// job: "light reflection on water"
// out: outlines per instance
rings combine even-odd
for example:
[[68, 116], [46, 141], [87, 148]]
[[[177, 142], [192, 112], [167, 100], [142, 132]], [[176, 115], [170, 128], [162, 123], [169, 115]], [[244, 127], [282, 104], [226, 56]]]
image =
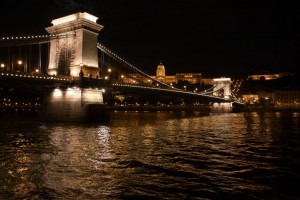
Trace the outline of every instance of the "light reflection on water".
[[49, 124], [36, 121], [10, 120], [4, 119], [0, 120], [1, 127], [0, 136], [0, 199], [16, 199], [20, 198], [31, 199], [141, 199], [146, 198], [169, 199], [273, 199], [297, 199], [300, 195], [300, 162], [299, 158], [300, 152], [299, 113], [236, 113], [200, 116], [199, 113], [151, 113], [120, 112], [111, 114], [112, 120], [107, 124]]

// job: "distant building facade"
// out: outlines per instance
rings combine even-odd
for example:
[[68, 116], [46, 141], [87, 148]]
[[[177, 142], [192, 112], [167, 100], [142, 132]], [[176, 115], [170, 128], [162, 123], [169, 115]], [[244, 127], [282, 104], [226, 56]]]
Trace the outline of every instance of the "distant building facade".
[[258, 102], [259, 98], [258, 94], [243, 94], [242, 97], [242, 101], [245, 102], [243, 103], [254, 104]]
[[299, 102], [300, 98], [300, 90], [276, 90], [275, 92], [274, 90], [274, 95], [275, 107], [282, 108], [300, 108]]
[[254, 80], [262, 80], [260, 79], [268, 80], [272, 80], [280, 78], [286, 76], [291, 75], [291, 73], [285, 72], [281, 73], [273, 74], [261, 74], [249, 75], [248, 78]]
[[[202, 82], [202, 77], [201, 73], [178, 73], [172, 76], [166, 76], [166, 73], [165, 66], [164, 66], [161, 61], [160, 63], [157, 67], [156, 74], [156, 76], [151, 76], [151, 78], [155, 79], [168, 84], [173, 83], [177, 83], [179, 80], [191, 82], [189, 83], [193, 84], [201, 84]], [[212, 80], [211, 81], [212, 83]]]

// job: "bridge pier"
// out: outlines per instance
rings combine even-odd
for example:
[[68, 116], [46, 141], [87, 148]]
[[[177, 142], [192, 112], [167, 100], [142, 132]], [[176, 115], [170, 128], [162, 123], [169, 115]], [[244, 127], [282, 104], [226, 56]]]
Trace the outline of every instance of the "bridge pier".
[[63, 89], [57, 88], [44, 94], [43, 103], [40, 113], [41, 118], [45, 121], [64, 122], [105, 122], [109, 120], [108, 110], [105, 104], [103, 104], [103, 94], [102, 90], [98, 89], [94, 89], [78, 88], [75, 87]]
[[218, 103], [216, 102], [212, 104], [211, 111], [213, 113], [229, 113], [233, 111], [232, 103], [230, 102], [222, 102]]

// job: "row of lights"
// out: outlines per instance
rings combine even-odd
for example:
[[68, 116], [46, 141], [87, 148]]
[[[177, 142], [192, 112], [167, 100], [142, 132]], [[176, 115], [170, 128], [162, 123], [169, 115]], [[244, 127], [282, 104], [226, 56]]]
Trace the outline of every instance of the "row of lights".
[[[185, 94], [191, 94], [199, 96], [212, 97], [211, 95], [202, 94], [198, 93], [190, 92], [182, 90], [174, 90], [159, 88], [155, 88], [143, 86], [132, 85], [124, 84], [113, 84], [113, 86], [128, 87], [140, 88], [147, 89], [157, 90], [164, 91], [169, 91]], [[212, 96], [218, 99], [224, 99], [219, 97], [214, 96]]]
[[51, 36], [49, 35], [40, 35], [36, 36], [23, 36], [17, 37], [19, 36], [13, 37], [2, 37], [2, 40], [13, 40], [18, 39], [16, 40], [21, 39], [27, 39], [42, 38], [47, 38]]
[[19, 36], [13, 37], [3, 37], [0, 39], [5, 40], [12, 40], [25, 39], [29, 39], [44, 38], [55, 37], [62, 36], [75, 35], [73, 34], [54, 34], [50, 35], [43, 35], [27, 36], [21, 36], [17, 37]]
[[[17, 63], [18, 64], [20, 65], [24, 63], [20, 60], [18, 60]], [[2, 62], [0, 65], [1, 68], [4, 68], [5, 66], [4, 62], [3, 64]]]
[[[24, 63], [20, 60], [19, 60], [16, 62], [20, 65], [21, 65]], [[6, 66], [5, 65], [4, 63], [1, 63], [0, 66], [2, 69]], [[36, 69], [35, 72], [38, 73], [39, 73], [39, 69]]]
[[37, 78], [42, 79], [49, 79], [56, 80], [65, 81], [69, 81], [69, 79], [67, 78], [58, 78], [51, 76], [40, 76], [28, 75], [24, 74], [26, 75], [19, 74], [7, 73], [1, 73], [0, 75], [3, 76], [9, 76], [13, 77], [13, 76], [17, 77], [32, 78], [39, 79]]

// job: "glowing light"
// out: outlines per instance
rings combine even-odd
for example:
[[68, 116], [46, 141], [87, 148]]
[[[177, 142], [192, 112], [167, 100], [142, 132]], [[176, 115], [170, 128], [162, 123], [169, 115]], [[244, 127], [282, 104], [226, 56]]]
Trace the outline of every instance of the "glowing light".
[[53, 93], [53, 96], [56, 97], [61, 97], [62, 95], [62, 91], [59, 89], [55, 89]]
[[17, 64], [18, 63], [20, 66], [23, 62], [20, 60], [18, 60]]
[[102, 94], [99, 90], [89, 89], [84, 89], [82, 92], [82, 101], [85, 103], [103, 103], [103, 99]]
[[66, 94], [68, 96], [73, 96], [75, 94], [75, 90], [80, 91], [78, 89], [74, 88], [68, 88]]
[[212, 80], [216, 82], [219, 81], [231, 81], [231, 79], [229, 78], [216, 78]]
[[90, 14], [85, 12], [83, 13], [79, 13], [81, 12], [74, 14], [66, 16], [67, 17], [57, 18], [59, 19], [52, 20], [52, 24], [55, 25], [59, 25], [73, 21], [81, 19], [83, 19], [96, 23], [96, 22], [98, 18]]
[[113, 71], [109, 68], [108, 71], [109, 72]]
[[1, 67], [2, 68], [6, 67], [5, 66], [2, 62]]

